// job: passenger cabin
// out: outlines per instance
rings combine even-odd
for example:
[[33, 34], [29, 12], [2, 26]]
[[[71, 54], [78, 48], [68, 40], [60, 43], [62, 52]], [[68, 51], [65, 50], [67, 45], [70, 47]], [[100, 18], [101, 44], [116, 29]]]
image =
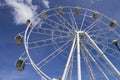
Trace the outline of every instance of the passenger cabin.
[[76, 10], [76, 14], [80, 14], [80, 8], [77, 8]]
[[58, 13], [60, 14], [64, 13], [63, 12], [62, 8], [58, 8]]
[[46, 16], [46, 12], [44, 10], [41, 15], [44, 19]]
[[26, 22], [26, 27], [29, 27], [27, 26], [31, 27], [32, 25], [31, 21], [28, 19]]
[[111, 21], [110, 24], [111, 27], [115, 27], [116, 25], [116, 21]]
[[22, 35], [17, 35], [16, 38], [16, 43], [17, 45], [21, 45], [23, 43], [23, 39]]
[[91, 16], [95, 19], [99, 17], [99, 13], [98, 12], [94, 12], [93, 16]]
[[115, 45], [118, 45], [118, 41], [115, 39], [111, 42]]
[[19, 71], [23, 71], [25, 67], [25, 61], [21, 59], [18, 59], [16, 63], [16, 69]]

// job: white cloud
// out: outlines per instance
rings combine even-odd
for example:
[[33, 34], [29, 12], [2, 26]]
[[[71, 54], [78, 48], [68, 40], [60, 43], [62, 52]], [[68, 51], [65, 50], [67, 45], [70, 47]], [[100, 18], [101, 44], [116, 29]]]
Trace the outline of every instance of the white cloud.
[[12, 7], [14, 10], [15, 11], [11, 12], [14, 17], [14, 20], [16, 24], [24, 24], [28, 18], [29, 19], [30, 19], [34, 17], [37, 13], [36, 9], [37, 11], [37, 6], [32, 4], [32, 0], [11, 0], [13, 1], [9, 0], [5, 0], [6, 4]]
[[49, 3], [49, 1], [47, 0], [42, 0], [42, 1], [46, 8], [50, 8]]

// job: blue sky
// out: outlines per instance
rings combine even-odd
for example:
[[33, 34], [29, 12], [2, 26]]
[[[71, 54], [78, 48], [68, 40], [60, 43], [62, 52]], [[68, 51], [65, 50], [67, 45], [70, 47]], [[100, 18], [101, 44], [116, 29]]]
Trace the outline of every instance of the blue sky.
[[[26, 67], [27, 67], [25, 71], [21, 72], [17, 71], [15, 68], [15, 63], [18, 58], [22, 53], [24, 50], [24, 46], [18, 46], [15, 44], [15, 40], [14, 40], [16, 35], [20, 32], [24, 30], [25, 30], [25, 21], [30, 18], [32, 18], [43, 10], [45, 9], [57, 7], [62, 6], [78, 6], [87, 8], [98, 11], [99, 12], [115, 20], [119, 23], [120, 23], [120, 0], [101, 0], [103, 1], [96, 0], [92, 0], [95, 2], [93, 3], [92, 4], [90, 0], [53, 0], [22, 0], [19, 2], [20, 0], [1, 0], [0, 3], [0, 40], [0, 62], [1, 60], [0, 69], [0, 80], [36, 80], [40, 80], [38, 74], [33, 70], [32, 66], [27, 65]], [[28, 13], [29, 11], [29, 15]], [[12, 1], [14, 2], [11, 2]]]

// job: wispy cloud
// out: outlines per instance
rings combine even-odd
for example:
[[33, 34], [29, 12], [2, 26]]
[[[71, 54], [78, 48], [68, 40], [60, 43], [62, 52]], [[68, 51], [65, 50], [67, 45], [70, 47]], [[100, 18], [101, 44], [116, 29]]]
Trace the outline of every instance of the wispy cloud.
[[42, 2], [45, 6], [46, 8], [50, 8], [49, 3], [49, 1], [47, 0], [42, 0]]
[[16, 24], [24, 24], [25, 23], [27, 19], [33, 18], [37, 13], [37, 7], [38, 9], [37, 5], [33, 5], [32, 2], [32, 0], [11, 0], [13, 1], [9, 0], [5, 0], [6, 4], [7, 5], [13, 8], [13, 11], [11, 12], [14, 17], [14, 20]]

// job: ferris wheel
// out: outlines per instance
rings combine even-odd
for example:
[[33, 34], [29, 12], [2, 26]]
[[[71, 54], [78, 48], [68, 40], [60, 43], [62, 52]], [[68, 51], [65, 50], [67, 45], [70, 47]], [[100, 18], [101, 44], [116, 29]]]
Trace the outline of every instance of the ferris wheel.
[[41, 80], [119, 80], [120, 78], [120, 51], [119, 47], [120, 37], [120, 27], [116, 21], [111, 19], [96, 11], [95, 11], [88, 9], [79, 7], [65, 6], [61, 6], [61, 7], [44, 10], [34, 18], [30, 20], [27, 20], [26, 25], [27, 26], [26, 30], [20, 33], [16, 36], [16, 44], [20, 45], [24, 42], [25, 50], [18, 60], [17, 59], [16, 66], [17, 70], [21, 71], [25, 69], [25, 65], [30, 64], [40, 76]]

